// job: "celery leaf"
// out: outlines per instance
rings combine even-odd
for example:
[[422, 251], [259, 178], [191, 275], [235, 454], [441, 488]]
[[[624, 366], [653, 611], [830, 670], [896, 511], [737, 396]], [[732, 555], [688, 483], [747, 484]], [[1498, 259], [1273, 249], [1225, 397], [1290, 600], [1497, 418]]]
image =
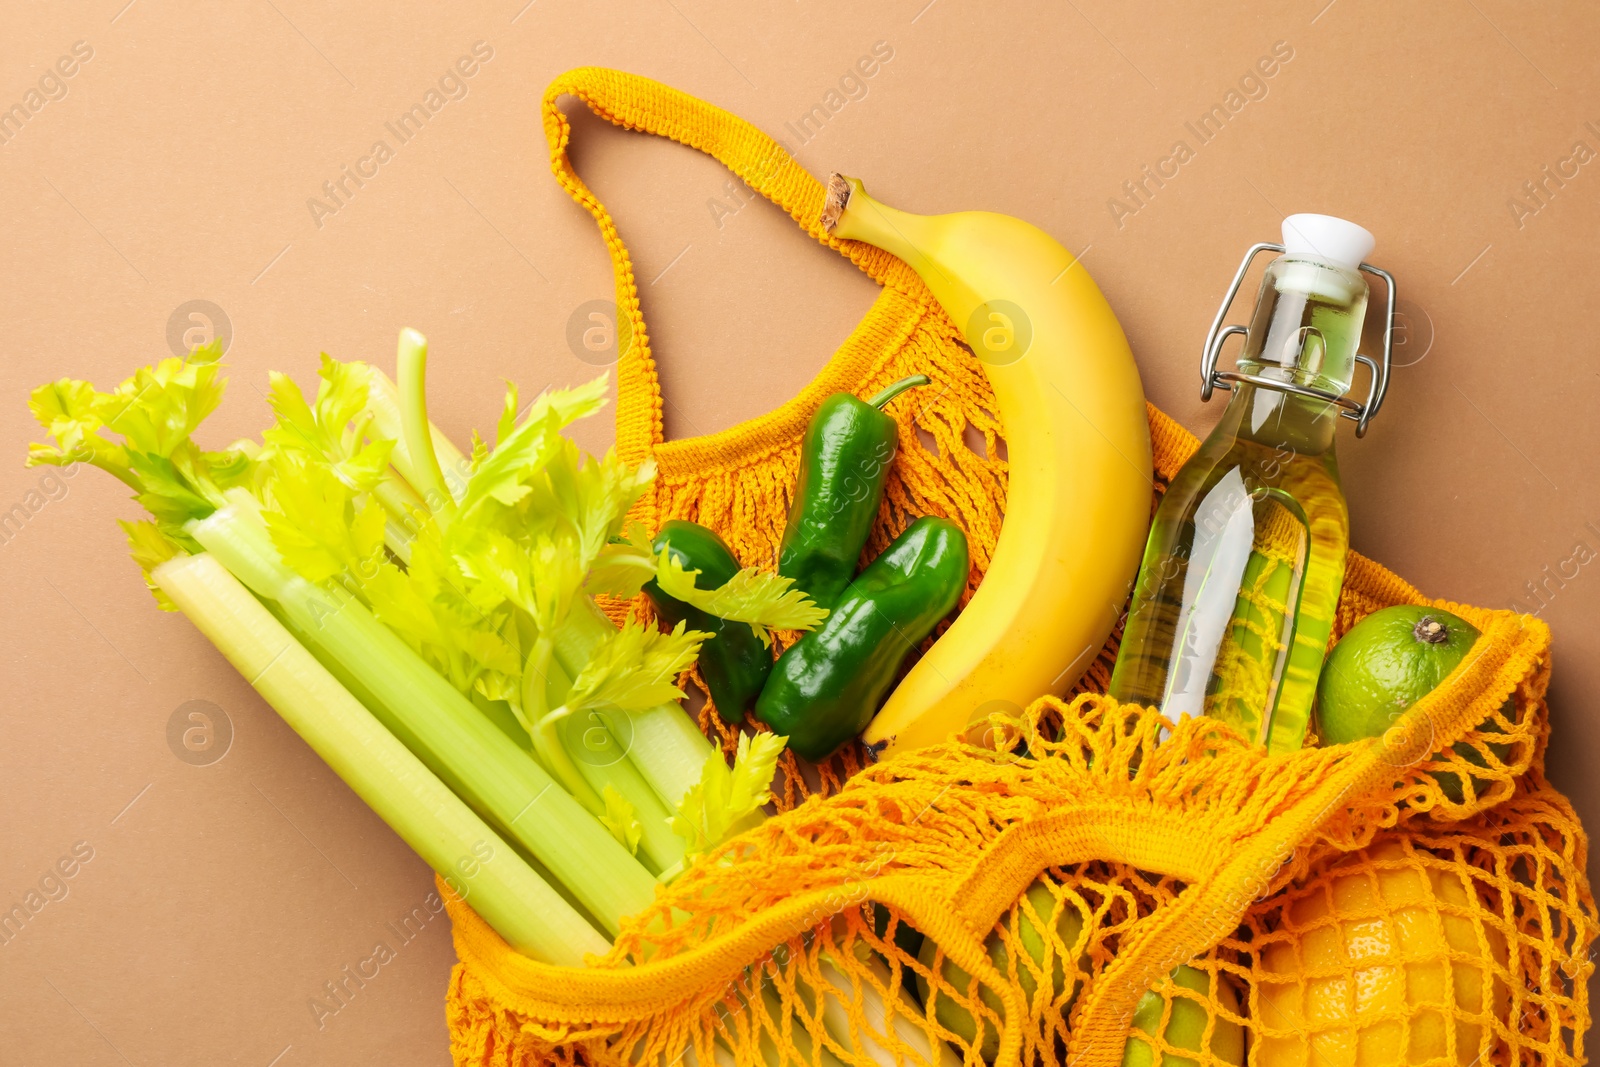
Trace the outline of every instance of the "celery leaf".
[[267, 494], [269, 506], [262, 513], [273, 542], [287, 565], [311, 583], [338, 577], [346, 578], [345, 584], [362, 585], [376, 573], [383, 554], [385, 515], [380, 505], [368, 495], [358, 505], [353, 491], [328, 464], [307, 461], [296, 453], [279, 452], [271, 461]]
[[540, 632], [551, 632], [565, 620], [580, 589], [583, 576], [582, 563], [569, 544], [558, 542], [544, 535], [522, 542], [495, 528], [465, 531], [461, 526], [452, 531], [453, 558], [465, 580], [464, 594], [481, 610], [490, 610], [505, 602], [524, 610]]
[[778, 758], [786, 744], [787, 738], [767, 733], [740, 736], [733, 767], [729, 768], [722, 753], [716, 750], [707, 757], [700, 780], [686, 792], [671, 822], [672, 830], [687, 843], [687, 850], [691, 855], [706, 852], [744, 828], [743, 824], [771, 799], [770, 786]]
[[642, 827], [633, 805], [612, 784], [606, 783], [601, 794], [606, 812], [597, 818], [629, 853], [636, 855], [642, 836]]
[[204, 489], [189, 483], [172, 460], [160, 455], [141, 452], [129, 452], [130, 469], [143, 489], [135, 497], [155, 519], [172, 526], [180, 526], [191, 518], [206, 516], [222, 503], [221, 498], [209, 499]]
[[277, 417], [276, 424], [263, 433], [264, 459], [280, 454], [293, 454], [304, 460], [326, 463], [342, 483], [359, 492], [369, 491], [386, 475], [395, 441], [370, 434], [372, 415], [367, 409], [372, 371], [365, 363], [342, 363], [323, 353], [318, 388], [314, 401], [308, 404], [298, 386], [285, 374], [270, 372], [268, 402]]
[[463, 693], [476, 692], [491, 700], [512, 699], [520, 689], [523, 657], [516, 628], [506, 608], [476, 604], [465, 592], [473, 586], [443, 546], [437, 528], [429, 523], [413, 543], [410, 567], [404, 572], [384, 561], [363, 589], [375, 615]]
[[585, 580], [585, 591], [591, 594], [602, 593], [626, 599], [636, 596], [644, 584], [656, 576], [658, 561], [649, 537], [641, 524], [635, 524], [625, 538], [615, 540], [603, 547], [592, 564]]
[[585, 570], [597, 559], [606, 545], [620, 534], [628, 511], [653, 481], [656, 470], [654, 462], [648, 459], [635, 469], [623, 463], [611, 449], [603, 458], [584, 457], [574, 443], [563, 437], [541, 472], [530, 484], [529, 513], [541, 519], [559, 523], [572, 533]]
[[517, 414], [519, 406], [519, 392], [516, 383], [507, 380], [507, 390], [502, 411], [497, 424], [496, 445], [506, 442], [516, 428]]
[[[498, 438], [497, 446], [471, 473], [459, 505], [459, 512], [464, 516], [489, 499], [512, 506], [528, 493], [527, 480], [537, 473], [561, 444], [560, 430], [572, 422], [598, 411], [605, 401], [607, 378], [603, 376], [585, 385], [565, 390], [548, 391], [535, 400], [523, 422], [509, 433]], [[508, 393], [508, 407], [516, 402], [514, 393]], [[501, 429], [506, 427], [509, 419], [502, 414]]]
[[[29, 409], [55, 440], [55, 445], [30, 445], [28, 465], [65, 465], [85, 461], [108, 471], [135, 490], [136, 498], [180, 545], [190, 544], [179, 528], [188, 519], [204, 517], [223, 504], [223, 489], [248, 483], [254, 477], [253, 461], [244, 451], [203, 452], [189, 437], [221, 400], [226, 380], [218, 378], [220, 343], [195, 348], [186, 359], [167, 359], [139, 370], [109, 393], [97, 392], [90, 383], [65, 378], [36, 388], [30, 395]], [[104, 435], [108, 432], [122, 435], [120, 442]]]
[[47, 465], [66, 466], [86, 460], [125, 479], [128, 466], [127, 449], [99, 435], [103, 423], [98, 413], [97, 393], [90, 382], [62, 378], [40, 386], [31, 392], [28, 406], [35, 418], [56, 441], [56, 445], [30, 444], [27, 466]]
[[186, 359], [169, 358], [151, 367], [141, 368], [109, 394], [96, 394], [95, 413], [107, 429], [122, 434], [129, 449], [164, 457], [170, 456], [220, 403], [226, 382], [218, 377], [221, 344], [215, 341], [192, 351]]
[[626, 711], [641, 710], [682, 698], [683, 693], [676, 683], [678, 676], [694, 661], [701, 643], [711, 635], [700, 631], [688, 631], [681, 622], [668, 634], [630, 617], [616, 633], [608, 637], [574, 681], [565, 704], [573, 712], [612, 705]]
[[126, 534], [132, 558], [144, 574], [145, 582], [161, 610], [171, 612], [179, 610], [153, 580], [150, 575], [154, 568], [183, 552], [182, 548], [162, 532], [156, 524], [148, 521], [117, 521]]
[[754, 568], [744, 568], [716, 589], [701, 589], [695, 584], [700, 571], [686, 570], [679, 559], [664, 549], [657, 558], [656, 582], [667, 595], [696, 607], [716, 617], [749, 624], [765, 645], [771, 645], [771, 629], [811, 630], [826, 617], [828, 611], [814, 604], [804, 592], [792, 588], [792, 579], [762, 572]]

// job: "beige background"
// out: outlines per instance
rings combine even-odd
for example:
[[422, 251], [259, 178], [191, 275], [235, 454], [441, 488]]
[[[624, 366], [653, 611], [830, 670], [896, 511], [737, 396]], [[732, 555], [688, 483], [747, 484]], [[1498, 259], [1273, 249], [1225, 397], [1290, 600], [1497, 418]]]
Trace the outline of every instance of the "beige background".
[[[607, 262], [591, 222], [550, 179], [536, 109], [542, 86], [567, 67], [590, 63], [634, 69], [715, 101], [784, 138], [815, 174], [847, 169], [895, 205], [925, 212], [979, 206], [1026, 216], [1080, 251], [1124, 321], [1153, 400], [1201, 432], [1218, 415], [1197, 402], [1196, 352], [1238, 256], [1292, 210], [1328, 211], [1357, 219], [1379, 235], [1375, 260], [1400, 278], [1407, 331], [1389, 403], [1366, 440], [1342, 445], [1356, 545], [1434, 594], [1487, 605], [1539, 608], [1557, 633], [1551, 772], [1593, 825], [1600, 817], [1593, 694], [1600, 692], [1600, 428], [1593, 316], [1600, 163], [1563, 163], [1600, 149], [1600, 9], [1586, 3], [1429, 2], [979, 4], [973, 0], [744, 4], [709, 0], [338, 4], [264, 0], [198, 7], [161, 0], [13, 3], [0, 31], [0, 108], [20, 103], [76, 41], [93, 51], [0, 148], [0, 510], [13, 508], [0, 555], [5, 630], [0, 717], [0, 905], [20, 900], [79, 841], [93, 856], [0, 952], [0, 1064], [445, 1064], [442, 994], [451, 956], [444, 920], [435, 920], [319, 1031], [307, 1001], [362, 958], [432, 889], [424, 868], [288, 731], [181, 618], [154, 611], [111, 521], [137, 509], [98, 471], [45, 485], [19, 462], [33, 430], [22, 405], [29, 386], [68, 372], [107, 385], [168, 351], [169, 320], [188, 300], [212, 301], [231, 323], [232, 395], [203, 438], [215, 447], [264, 425], [267, 368], [309, 379], [319, 350], [389, 363], [398, 327], [415, 325], [432, 339], [435, 417], [455, 436], [494, 421], [503, 376], [531, 389], [592, 374], [565, 340], [574, 309], [611, 293]], [[687, 148], [582, 123], [578, 161], [632, 244], [668, 392], [671, 436], [715, 431], [772, 407], [814, 373], [874, 298], [873, 286], [762, 202], [733, 211], [722, 168]], [[232, 725], [231, 747], [209, 766], [182, 762], [168, 742], [168, 721], [190, 700], [210, 701]], [[408, 144], [384, 130], [481, 40], [494, 54]], [[784, 132], [880, 40], [894, 56], [807, 144]], [[1279, 43], [1293, 54], [1206, 145], [1186, 130]], [[395, 155], [319, 227], [306, 203], [381, 137]], [[1165, 185], [1117, 214], [1107, 203], [1184, 140], [1194, 154]], [[1573, 174], [1535, 203], [1522, 190], [1547, 165]]]

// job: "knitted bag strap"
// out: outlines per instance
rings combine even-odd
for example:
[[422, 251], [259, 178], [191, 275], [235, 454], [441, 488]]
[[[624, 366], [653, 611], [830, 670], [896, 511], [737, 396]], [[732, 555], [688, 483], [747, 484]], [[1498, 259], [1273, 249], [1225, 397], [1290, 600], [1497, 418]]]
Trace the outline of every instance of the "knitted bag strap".
[[749, 123], [716, 106], [645, 77], [605, 68], [585, 67], [566, 72], [551, 83], [543, 96], [542, 113], [554, 173], [561, 184], [597, 221], [613, 265], [616, 286], [618, 363], [617, 452], [626, 463], [639, 464], [664, 440], [660, 383], [649, 345], [630, 256], [608, 211], [573, 169], [567, 150], [572, 128], [557, 102], [564, 95], [576, 96], [598, 116], [627, 129], [668, 137], [705, 153], [723, 163], [754, 190], [784, 210], [812, 237], [844, 254], [877, 282], [906, 287], [906, 267], [888, 253], [855, 243], [847, 249], [823, 230], [819, 220], [825, 197], [825, 186], [800, 166], [784, 146]]

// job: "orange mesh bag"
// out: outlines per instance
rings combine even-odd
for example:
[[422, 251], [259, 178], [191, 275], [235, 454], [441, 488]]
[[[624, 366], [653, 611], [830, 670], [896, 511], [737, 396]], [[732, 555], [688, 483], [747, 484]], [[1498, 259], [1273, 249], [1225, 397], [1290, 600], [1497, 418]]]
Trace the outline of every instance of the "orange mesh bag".
[[[1581, 1064], [1597, 914], [1585, 876], [1587, 839], [1570, 806], [1543, 778], [1550, 634], [1535, 618], [1429, 600], [1384, 568], [1351, 554], [1335, 636], [1375, 609], [1397, 603], [1434, 603], [1470, 620], [1483, 634], [1449, 679], [1407, 711], [1387, 737], [1272, 757], [1210, 718], [1170, 726], [1155, 712], [1100, 696], [1117, 645], [1113, 638], [1073, 697], [1039, 699], [1002, 750], [951, 741], [870, 766], [851, 748], [814, 770], [788, 761], [775, 817], [702, 858], [626, 924], [608, 956], [569, 970], [519, 957], [466, 905], [450, 900], [458, 956], [446, 1003], [456, 1064], [676, 1064], [1075, 1063], [1089, 1067], [1242, 1064], [1276, 1067], [1415, 1064]], [[770, 562], [781, 537], [806, 418], [831, 391], [867, 393], [912, 372], [932, 375], [931, 399], [897, 403], [903, 446], [868, 553], [876, 552], [917, 514], [948, 515], [969, 530], [977, 586], [1000, 526], [1007, 477], [983, 372], [915, 275], [884, 252], [829, 239], [818, 224], [824, 189], [767, 136], [723, 111], [640, 77], [586, 68], [558, 78], [544, 97], [545, 126], [558, 179], [597, 218], [616, 267], [619, 317], [618, 451], [632, 463], [653, 456], [661, 472], [640, 519], [690, 518], [719, 530], [745, 561]], [[660, 394], [628, 257], [611, 219], [568, 164], [564, 94], [623, 127], [662, 134], [711, 154], [884, 286], [871, 311], [808, 389], [772, 414], [708, 438], [663, 442]], [[1158, 490], [1194, 450], [1194, 438], [1151, 408]], [[730, 745], [718, 717], [702, 712], [702, 726]]]

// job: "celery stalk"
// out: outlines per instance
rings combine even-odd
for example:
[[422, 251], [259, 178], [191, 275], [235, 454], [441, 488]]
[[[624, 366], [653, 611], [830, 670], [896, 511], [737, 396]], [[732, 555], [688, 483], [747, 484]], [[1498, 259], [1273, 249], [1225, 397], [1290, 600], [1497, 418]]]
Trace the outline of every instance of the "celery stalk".
[[[649, 782], [669, 811], [675, 809], [688, 790], [699, 781], [704, 764], [713, 747], [680, 704], [672, 701], [640, 712], [627, 713], [628, 728], [618, 739], [636, 770]], [[584, 597], [577, 603], [554, 638], [555, 658], [569, 675], [576, 675], [615, 628], [591, 598]]]
[[[613, 740], [625, 753], [632, 769], [649, 784], [668, 813], [697, 781], [712, 746], [678, 703], [668, 703], [641, 713], [628, 714], [629, 728]], [[395, 470], [413, 487], [429, 475], [406, 446], [399, 386], [382, 371], [374, 366], [369, 379], [368, 408], [381, 435], [396, 442], [390, 458]], [[555, 658], [569, 679], [580, 673], [598, 645], [616, 630], [590, 597], [579, 597], [568, 618], [554, 636]], [[619, 778], [627, 773], [618, 762], [600, 760], [619, 789], [638, 808], [650, 857], [661, 863], [661, 870], [671, 869], [683, 858], [676, 835], [655, 835], [639, 799]], [[465, 456], [438, 427], [428, 422], [432, 450], [454, 501], [461, 497], [471, 468]], [[603, 786], [588, 773], [597, 765], [579, 766], [596, 792]]]
[[627, 749], [629, 758], [670, 809], [675, 809], [690, 788], [699, 783], [706, 758], [714, 749], [695, 723], [679, 704], [667, 703], [639, 712], [627, 712], [631, 742]]
[[[690, 787], [697, 783], [706, 757], [713, 748], [680, 705], [672, 702], [630, 716], [632, 737], [618, 738], [638, 772], [651, 784], [669, 810], [674, 809]], [[367, 405], [381, 434], [398, 442], [391, 454], [391, 463], [412, 486], [430, 475], [405, 446], [399, 387], [380, 370], [372, 368]], [[575, 603], [568, 619], [554, 637], [556, 658], [570, 677], [577, 676], [599, 643], [616, 630], [591, 598], [585, 596]], [[454, 500], [463, 495], [469, 463], [444, 433], [429, 422], [432, 449]]]
[[342, 588], [312, 585], [283, 565], [264, 530], [247, 515], [230, 505], [188, 525], [187, 532], [251, 589], [278, 604], [296, 637], [342, 667], [376, 703], [370, 710], [474, 810], [544, 864], [613, 936], [621, 918], [644, 909], [654, 898], [655, 879], [605, 829], [487, 717]]
[[426, 505], [409, 484], [391, 470], [374, 486], [372, 493], [386, 512], [385, 546], [403, 563], [409, 565], [411, 554], [411, 542], [415, 538], [418, 525], [426, 516]]
[[536, 959], [559, 965], [580, 966], [586, 954], [603, 954], [609, 947], [601, 936], [389, 732], [212, 556], [177, 556], [153, 569], [152, 576], [161, 589], [331, 768], [514, 948]]
[[[668, 811], [674, 810], [690, 788], [697, 783], [712, 746], [681, 706], [675, 702], [628, 714], [630, 728], [617, 740], [635, 769], [653, 788]], [[392, 465], [415, 488], [434, 476], [434, 471], [406, 445], [401, 393], [397, 384], [376, 367], [371, 369], [367, 406], [381, 435], [397, 442], [390, 456]], [[579, 597], [567, 619], [553, 636], [555, 657], [569, 677], [577, 677], [598, 646], [616, 629], [590, 597]], [[464, 455], [439, 428], [428, 422], [429, 444], [453, 501], [461, 498], [471, 466]]]
[[[419, 470], [419, 465], [407, 445], [402, 423], [399, 388], [380, 368], [371, 367], [367, 410], [372, 413], [374, 424], [382, 436], [395, 442], [390, 458], [392, 465], [414, 489], [421, 486], [425, 477]], [[467, 458], [438, 427], [429, 422], [432, 448], [452, 500], [459, 500], [465, 490], [470, 468]]]
[[[575, 764], [594, 793], [599, 794], [610, 784], [633, 808], [641, 830], [640, 847], [653, 870], [658, 873], [679, 867], [685, 856], [685, 841], [670, 830], [670, 811], [628, 758], [627, 752], [632, 744], [619, 744], [613, 733], [614, 721], [608, 721], [608, 712], [590, 711], [583, 722], [567, 724], [566, 731], [578, 734]], [[548, 667], [549, 702], [559, 704], [570, 685], [570, 679], [558, 661]], [[626, 713], [612, 710], [609, 715], [613, 719]]]
[[397, 356], [397, 373], [402, 386], [399, 394], [402, 436], [412, 469], [408, 479], [443, 521], [453, 510], [453, 495], [441, 469], [433, 441], [433, 427], [426, 417], [423, 384], [427, 352], [426, 340], [415, 329], [401, 330]]
[[[895, 1067], [899, 1058], [889, 1049], [885, 1031], [871, 1029], [872, 1025], [892, 1027], [896, 1039], [910, 1048], [917, 1058], [912, 1062], [937, 1067], [958, 1067], [960, 1060], [946, 1042], [929, 1039], [927, 1032], [914, 1021], [923, 1013], [903, 984], [899, 989], [893, 1021], [889, 1021], [888, 1005], [872, 980], [862, 977], [854, 985], [825, 953], [819, 960], [820, 974], [833, 989], [824, 991], [823, 1022], [830, 1036], [842, 1046], [864, 1052], [883, 1067]], [[885, 961], [874, 952], [866, 962], [877, 982], [887, 988], [892, 986], [892, 975]], [[853, 1032], [846, 1005], [858, 995], [862, 1018], [870, 1025], [857, 1034]]]
[[616, 628], [591, 597], [582, 597], [576, 601], [566, 619], [552, 637], [556, 659], [571, 676], [575, 676], [591, 658], [608, 637], [615, 633]]

